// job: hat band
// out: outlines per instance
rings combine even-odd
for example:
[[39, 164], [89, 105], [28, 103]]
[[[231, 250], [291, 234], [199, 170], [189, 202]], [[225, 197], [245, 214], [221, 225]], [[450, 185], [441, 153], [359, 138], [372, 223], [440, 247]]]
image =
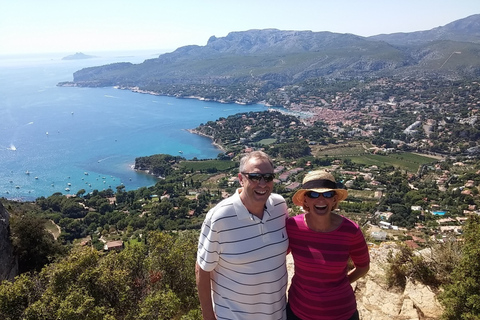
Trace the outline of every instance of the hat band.
[[330, 180], [327, 180], [323, 179], [321, 180], [317, 180], [309, 181], [303, 184], [302, 187], [304, 189], [316, 189], [321, 188], [332, 189], [336, 189], [337, 187], [336, 183]]

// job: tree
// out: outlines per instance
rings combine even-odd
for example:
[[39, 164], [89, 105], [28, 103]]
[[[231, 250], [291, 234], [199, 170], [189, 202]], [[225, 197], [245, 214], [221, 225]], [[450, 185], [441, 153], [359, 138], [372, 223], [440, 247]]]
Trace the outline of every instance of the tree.
[[77, 194], [77, 197], [83, 197], [83, 196], [86, 192], [86, 190], [85, 189], [81, 189], [77, 192], [76, 196]]
[[189, 309], [199, 304], [196, 293], [195, 276], [194, 268], [196, 257], [196, 247], [198, 239], [198, 232], [184, 231], [176, 234], [171, 234], [156, 232], [150, 232], [148, 240], [150, 247], [150, 253], [152, 266], [152, 270], [160, 271], [162, 275], [161, 280], [159, 283], [162, 287], [170, 288], [180, 300], [183, 306]]
[[465, 225], [464, 232], [464, 243], [463, 254], [459, 262], [452, 273], [451, 283], [445, 286], [445, 291], [440, 296], [440, 302], [446, 307], [442, 317], [447, 320], [462, 319], [467, 320], [479, 319], [480, 315], [480, 236], [480, 216], [471, 216]]
[[111, 251], [105, 255], [90, 247], [76, 247], [64, 258], [45, 267], [38, 273], [21, 274], [14, 282], [0, 282], [0, 319], [10, 320], [25, 319], [42, 319], [47, 320], [64, 319], [68, 320], [81, 319], [104, 320], [125, 319], [200, 319], [199, 304], [196, 292], [194, 267], [195, 263], [198, 232], [189, 231], [169, 234], [157, 232], [149, 233], [148, 244], [142, 242], [128, 245], [120, 252]]
[[12, 216], [11, 223], [12, 241], [15, 253], [18, 258], [20, 273], [31, 271], [39, 271], [48, 263], [53, 261], [55, 257], [59, 256], [65, 251], [59, 243], [55, 241], [53, 235], [48, 232], [45, 228], [45, 220], [29, 214], [19, 216]]

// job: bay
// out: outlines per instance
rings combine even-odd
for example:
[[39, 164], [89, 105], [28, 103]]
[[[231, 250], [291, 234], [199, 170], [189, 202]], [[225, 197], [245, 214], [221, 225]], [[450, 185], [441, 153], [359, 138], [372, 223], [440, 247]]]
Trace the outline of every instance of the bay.
[[112, 88], [89, 88], [57, 87], [57, 82], [73, 80], [73, 73], [82, 68], [117, 62], [139, 63], [158, 54], [144, 53], [98, 53], [96, 58], [84, 60], [61, 60], [66, 54], [56, 54], [37, 56], [0, 56], [0, 196], [9, 199], [28, 201], [55, 193], [74, 194], [82, 188], [87, 191], [113, 189], [123, 184], [127, 190], [134, 190], [140, 187], [154, 185], [156, 181], [154, 177], [133, 170], [135, 158], [162, 153], [192, 158], [205, 159], [215, 158], [222, 151], [215, 147], [210, 139], [189, 133], [186, 129], [192, 129], [203, 123], [240, 112], [263, 111], [268, 108], [263, 105], [249, 105], [227, 104], [144, 94]]

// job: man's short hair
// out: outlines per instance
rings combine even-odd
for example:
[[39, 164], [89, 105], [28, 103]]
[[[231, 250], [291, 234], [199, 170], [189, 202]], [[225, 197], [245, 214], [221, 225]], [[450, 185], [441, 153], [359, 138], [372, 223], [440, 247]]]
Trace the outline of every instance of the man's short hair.
[[239, 171], [240, 173], [244, 172], [245, 166], [247, 162], [251, 159], [256, 159], [267, 160], [271, 165], [273, 169], [274, 167], [273, 160], [271, 159], [269, 155], [262, 151], [254, 151], [249, 153], [248, 153], [241, 158], [240, 161]]

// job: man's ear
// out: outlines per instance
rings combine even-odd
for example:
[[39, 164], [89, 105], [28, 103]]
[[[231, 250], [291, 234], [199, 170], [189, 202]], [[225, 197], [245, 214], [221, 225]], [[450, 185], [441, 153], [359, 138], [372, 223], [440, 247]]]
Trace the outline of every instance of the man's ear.
[[243, 178], [244, 178], [242, 174], [240, 173], [238, 173], [238, 177], [240, 185], [243, 186]]

